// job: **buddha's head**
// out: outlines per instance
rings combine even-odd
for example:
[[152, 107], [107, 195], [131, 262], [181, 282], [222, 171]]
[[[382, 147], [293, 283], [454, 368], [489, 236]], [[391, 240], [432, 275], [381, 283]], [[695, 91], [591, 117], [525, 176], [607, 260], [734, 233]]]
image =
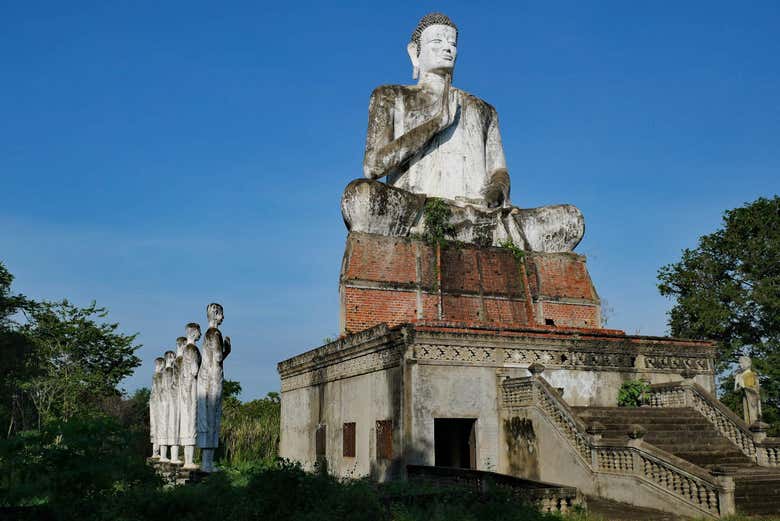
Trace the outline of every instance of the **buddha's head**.
[[198, 341], [201, 337], [201, 332], [200, 325], [196, 323], [188, 323], [185, 327], [185, 332], [186, 336], [185, 341], [189, 344], [193, 344]]
[[172, 351], [167, 351], [164, 353], [165, 367], [165, 368], [169, 368], [173, 366], [175, 362], [176, 357], [176, 353]]
[[739, 363], [740, 367], [743, 371], [748, 370], [751, 368], [752, 364], [751, 358], [746, 356], [743, 356], [739, 357]]
[[214, 324], [217, 326], [223, 322], [224, 316], [223, 308], [220, 304], [216, 303], [210, 303], [207, 307], [207, 317], [210, 325]]
[[154, 361], [154, 372], [157, 373], [161, 373], [165, 367], [165, 362], [164, 358], [160, 357], [157, 357]]
[[457, 28], [447, 15], [439, 13], [430, 13], [421, 19], [411, 37], [407, 50], [414, 69], [413, 75], [415, 79], [428, 72], [439, 74], [451, 74], [454, 68], [457, 52], [457, 41], [458, 33]]

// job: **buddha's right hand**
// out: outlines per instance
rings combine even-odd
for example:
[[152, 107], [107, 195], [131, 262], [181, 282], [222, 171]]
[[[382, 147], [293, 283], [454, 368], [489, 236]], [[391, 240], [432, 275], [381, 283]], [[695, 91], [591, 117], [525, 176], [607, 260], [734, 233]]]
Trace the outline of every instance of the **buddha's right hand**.
[[447, 74], [445, 85], [442, 92], [441, 105], [442, 105], [438, 115], [439, 127], [439, 131], [444, 130], [452, 125], [456, 118], [459, 106], [456, 92], [451, 89], [451, 76]]

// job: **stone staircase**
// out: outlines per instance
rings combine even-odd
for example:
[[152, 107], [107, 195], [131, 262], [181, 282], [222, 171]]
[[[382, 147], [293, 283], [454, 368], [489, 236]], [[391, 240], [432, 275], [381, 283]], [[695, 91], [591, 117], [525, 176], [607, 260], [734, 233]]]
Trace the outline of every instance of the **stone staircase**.
[[733, 476], [735, 484], [735, 505], [740, 514], [761, 515], [776, 514], [780, 518], [780, 469], [759, 466], [719, 432], [706, 418], [694, 409], [685, 407], [663, 408], [572, 407], [574, 411], [585, 424], [601, 423], [605, 428], [602, 436], [604, 440], [625, 440], [631, 425], [640, 425], [647, 431], [643, 439], [648, 443], [712, 472]]

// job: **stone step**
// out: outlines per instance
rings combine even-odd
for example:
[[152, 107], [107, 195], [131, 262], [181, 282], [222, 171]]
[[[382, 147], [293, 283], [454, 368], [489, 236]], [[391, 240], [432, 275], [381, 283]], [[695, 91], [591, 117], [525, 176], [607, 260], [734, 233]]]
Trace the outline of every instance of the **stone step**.
[[681, 521], [684, 519], [672, 514], [648, 508], [639, 507], [632, 505], [593, 496], [586, 496], [587, 507], [587, 511], [597, 519], [607, 521]]
[[620, 421], [624, 422], [633, 421], [641, 419], [645, 421], [664, 422], [676, 421], [683, 422], [709, 423], [704, 417], [695, 412], [689, 415], [675, 415], [671, 414], [653, 415], [630, 413], [623, 413], [619, 411], [607, 414], [595, 414], [587, 412], [576, 412], [582, 418], [598, 419], [600, 421]]
[[718, 454], [696, 453], [677, 453], [673, 452], [674, 455], [680, 458], [700, 466], [717, 466], [735, 464], [739, 464], [745, 462], [745, 458], [738, 456], [722, 456]]
[[659, 440], [650, 436], [645, 436], [644, 440], [659, 447], [665, 448], [672, 448], [684, 452], [700, 450], [713, 451], [719, 451], [725, 454], [743, 455], [745, 454], [729, 442], [721, 440], [713, 441], [702, 441], [701, 443], [691, 442], [677, 442], [669, 440]]
[[585, 412], [591, 414], [635, 414], [651, 416], [667, 416], [671, 415], [682, 416], [695, 416], [700, 414], [695, 409], [687, 407], [672, 408], [660, 407], [600, 407], [579, 406], [571, 408], [576, 412]]

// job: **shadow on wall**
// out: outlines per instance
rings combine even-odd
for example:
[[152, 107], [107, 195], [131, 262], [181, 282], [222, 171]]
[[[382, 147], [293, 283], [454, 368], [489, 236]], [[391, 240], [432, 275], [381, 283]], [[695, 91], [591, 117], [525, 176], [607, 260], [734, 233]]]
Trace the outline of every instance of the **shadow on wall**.
[[538, 457], [539, 450], [533, 421], [526, 417], [518, 415], [503, 419], [503, 427], [510, 475], [535, 480], [540, 480], [539, 462]]

